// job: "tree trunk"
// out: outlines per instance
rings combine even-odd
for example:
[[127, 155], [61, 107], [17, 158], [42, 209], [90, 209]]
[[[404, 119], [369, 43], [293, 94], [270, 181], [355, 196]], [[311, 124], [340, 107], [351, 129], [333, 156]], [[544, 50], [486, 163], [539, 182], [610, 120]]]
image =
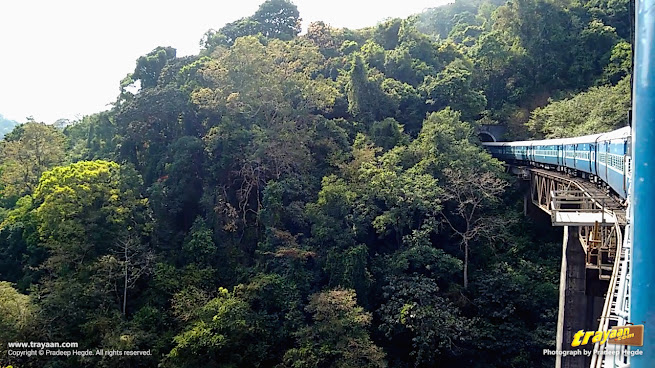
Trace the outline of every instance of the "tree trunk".
[[125, 249], [125, 263], [124, 270], [125, 274], [124, 283], [123, 307], [122, 309], [124, 317], [125, 315], [126, 317], [126, 302], [127, 298], [128, 278], [128, 248], [126, 244]]
[[464, 258], [463, 273], [464, 281], [463, 285], [465, 289], [467, 288], [468, 284], [468, 267], [469, 249], [468, 242], [464, 242], [464, 251], [465, 253]]

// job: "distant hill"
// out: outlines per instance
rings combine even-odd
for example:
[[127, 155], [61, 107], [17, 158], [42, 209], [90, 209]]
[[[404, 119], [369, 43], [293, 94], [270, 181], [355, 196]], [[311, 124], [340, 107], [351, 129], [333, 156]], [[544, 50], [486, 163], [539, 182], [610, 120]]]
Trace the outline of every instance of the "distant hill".
[[17, 121], [11, 120], [6, 118], [2, 115], [0, 113], [0, 139], [4, 137], [4, 135], [12, 131], [15, 126], [19, 124]]

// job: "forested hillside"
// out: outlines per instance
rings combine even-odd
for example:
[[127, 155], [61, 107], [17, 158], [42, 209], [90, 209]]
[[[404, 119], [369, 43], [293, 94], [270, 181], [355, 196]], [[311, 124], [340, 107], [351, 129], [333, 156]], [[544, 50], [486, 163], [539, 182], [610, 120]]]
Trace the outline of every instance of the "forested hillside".
[[[256, 13], [204, 34], [200, 55], [177, 58], [175, 48], [160, 46], [137, 60], [135, 70], [123, 79], [113, 108], [59, 128], [31, 121], [14, 129], [0, 144], [0, 362], [22, 367], [551, 367], [555, 358], [543, 356], [542, 349], [554, 348], [561, 233], [524, 216], [520, 185], [480, 146], [476, 130], [482, 123], [508, 126], [508, 139], [563, 136], [607, 130], [626, 124], [629, 104], [630, 28], [627, 0], [576, 2], [559, 0], [459, 1], [407, 19], [390, 19], [365, 30], [338, 29], [317, 21], [301, 35], [299, 10], [287, 0], [266, 0]], [[76, 341], [81, 349], [150, 350], [148, 356], [7, 357], [5, 341]]]

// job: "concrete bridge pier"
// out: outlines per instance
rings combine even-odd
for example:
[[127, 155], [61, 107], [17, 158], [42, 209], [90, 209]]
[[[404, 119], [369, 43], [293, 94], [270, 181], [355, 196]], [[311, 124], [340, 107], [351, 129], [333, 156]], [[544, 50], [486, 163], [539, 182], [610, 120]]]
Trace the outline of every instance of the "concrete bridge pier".
[[[570, 345], [576, 332], [586, 327], [587, 298], [586, 293], [586, 272], [585, 253], [578, 237], [577, 227], [565, 226], [564, 230], [562, 258], [560, 277], [559, 298], [559, 307], [557, 329], [556, 349], [559, 351], [574, 350]], [[578, 368], [589, 367], [590, 362], [582, 355], [565, 357], [558, 355], [556, 359], [556, 368]]]
[[560, 352], [567, 352], [566, 356], [556, 355], [556, 368], [587, 368], [591, 364], [594, 345], [591, 341], [578, 347], [571, 346], [577, 331], [598, 331], [600, 322], [600, 317], [604, 312], [604, 300], [609, 288], [616, 256], [619, 252], [622, 237], [620, 227], [625, 225], [625, 206], [594, 185], [579, 178], [537, 168], [529, 168], [518, 166], [510, 166], [509, 171], [524, 179], [524, 183], [529, 183], [530, 189], [528, 196], [524, 197], [524, 215], [538, 221], [550, 221], [553, 226], [564, 228], [563, 236], [559, 291], [559, 303], [556, 342], [556, 349]]
[[564, 231], [559, 293], [559, 304], [556, 345], [558, 350], [563, 351], [581, 350], [580, 355], [572, 356], [556, 356], [556, 368], [588, 368], [591, 363], [591, 356], [582, 354], [582, 350], [591, 351], [595, 347], [591, 343], [580, 347], [577, 349], [571, 346], [575, 333], [581, 330], [594, 331], [598, 329], [599, 318], [602, 313], [604, 297], [604, 293], [609, 285], [607, 281], [598, 279], [598, 270], [588, 269], [586, 265], [586, 256], [578, 234], [578, 227], [570, 226], [565, 226]]

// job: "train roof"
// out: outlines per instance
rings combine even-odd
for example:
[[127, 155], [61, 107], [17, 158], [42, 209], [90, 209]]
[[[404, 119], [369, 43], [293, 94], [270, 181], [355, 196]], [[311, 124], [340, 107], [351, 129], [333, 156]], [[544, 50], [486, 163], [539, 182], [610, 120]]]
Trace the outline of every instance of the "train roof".
[[601, 139], [604, 140], [619, 139], [626, 138], [631, 136], [631, 126], [627, 126], [613, 131], [612, 132], [604, 133]]
[[606, 133], [594, 134], [577, 137], [540, 140], [523, 141], [501, 142], [483, 142], [482, 144], [486, 146], [525, 146], [542, 145], [546, 146], [551, 145], [562, 145], [584, 143], [592, 143], [597, 141], [601, 141], [625, 138], [631, 136], [631, 128], [628, 126]]

